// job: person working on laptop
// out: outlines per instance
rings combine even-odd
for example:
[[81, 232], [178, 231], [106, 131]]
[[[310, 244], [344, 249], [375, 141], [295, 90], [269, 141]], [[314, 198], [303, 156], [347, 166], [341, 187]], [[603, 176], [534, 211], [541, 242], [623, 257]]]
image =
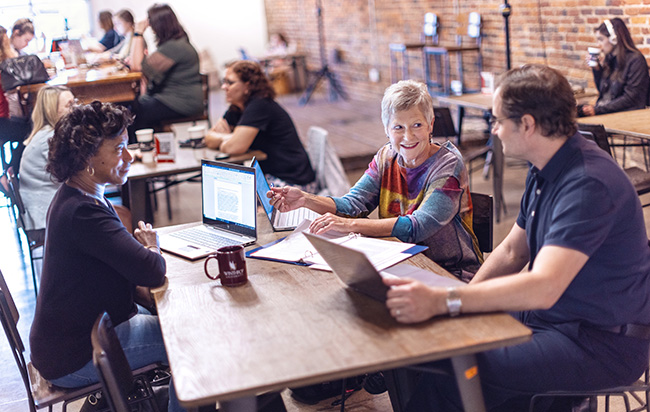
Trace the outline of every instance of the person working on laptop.
[[230, 154], [240, 154], [252, 150], [260, 150], [266, 154], [268, 158], [258, 161], [270, 184], [280, 186], [288, 184], [298, 187], [313, 194], [317, 189], [315, 175], [306, 152], [300, 140], [295, 127], [288, 113], [274, 100], [275, 92], [259, 65], [251, 61], [239, 61], [227, 67], [222, 86], [226, 93], [226, 100], [231, 105], [224, 115], [206, 135], [205, 140], [208, 147]]
[[[134, 303], [135, 289], [161, 286], [165, 280], [166, 264], [160, 253], [157, 234], [150, 225], [140, 221], [133, 235], [126, 230], [104, 193], [106, 184], [124, 185], [133, 158], [126, 149], [128, 142], [126, 129], [133, 116], [123, 107], [95, 101], [90, 104], [74, 108], [57, 123], [50, 144], [47, 171], [62, 184], [53, 199], [47, 217], [47, 229], [40, 291], [30, 334], [31, 360], [42, 376], [57, 386], [68, 388], [84, 386], [100, 381], [92, 361], [91, 332], [95, 320], [105, 311], [109, 313], [131, 368], [138, 368], [157, 362], [168, 363], [157, 317]], [[170, 411], [180, 410], [173, 388], [170, 392]]]
[[[468, 281], [478, 269], [483, 260], [472, 228], [472, 209], [468, 185], [468, 174], [459, 151], [450, 141], [440, 145], [431, 142], [434, 118], [432, 99], [424, 84], [408, 79], [392, 85], [386, 89], [382, 102], [382, 119], [389, 142], [379, 150], [362, 177], [347, 194], [340, 198], [316, 196], [292, 187], [271, 188], [271, 201], [281, 212], [306, 207], [324, 215], [312, 221], [310, 228], [312, 233], [320, 234], [330, 230], [359, 233], [370, 236], [393, 236], [403, 241], [429, 245], [426, 255], [459, 278]], [[375, 208], [379, 209], [379, 219], [355, 219], [369, 215]]]
[[[420, 322], [439, 315], [480, 312], [509, 311], [533, 331], [532, 340], [526, 343], [494, 350], [477, 355], [481, 382], [488, 411], [527, 410], [532, 394], [557, 390], [589, 391], [629, 384], [637, 379], [648, 366], [650, 328], [650, 250], [640, 201], [632, 184], [612, 157], [577, 132], [575, 99], [568, 81], [558, 71], [542, 65], [526, 65], [506, 73], [494, 93], [492, 131], [502, 140], [505, 154], [531, 163], [517, 221], [505, 239], [491, 254], [469, 285], [449, 289], [428, 287], [409, 279], [384, 279], [384, 283], [392, 288], [387, 293], [387, 306], [397, 321], [405, 323]], [[425, 374], [410, 401], [408, 411], [461, 411], [462, 407], [453, 376]], [[572, 410], [558, 400], [547, 411]]]

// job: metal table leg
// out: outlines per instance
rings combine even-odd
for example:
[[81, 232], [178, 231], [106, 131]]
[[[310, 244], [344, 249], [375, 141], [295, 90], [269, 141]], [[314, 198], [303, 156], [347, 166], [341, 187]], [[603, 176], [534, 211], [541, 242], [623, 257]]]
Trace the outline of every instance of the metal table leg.
[[459, 390], [464, 410], [468, 412], [486, 412], [478, 371], [475, 354], [458, 356], [451, 358], [453, 368], [456, 380]]

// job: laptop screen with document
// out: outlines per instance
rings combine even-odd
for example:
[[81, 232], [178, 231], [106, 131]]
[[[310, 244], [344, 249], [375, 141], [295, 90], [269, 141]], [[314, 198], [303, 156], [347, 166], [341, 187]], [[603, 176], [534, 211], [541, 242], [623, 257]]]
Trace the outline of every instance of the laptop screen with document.
[[219, 162], [202, 159], [202, 197], [203, 223], [208, 225], [254, 237], [256, 233], [256, 205], [255, 174], [252, 168], [237, 165], [229, 163]]

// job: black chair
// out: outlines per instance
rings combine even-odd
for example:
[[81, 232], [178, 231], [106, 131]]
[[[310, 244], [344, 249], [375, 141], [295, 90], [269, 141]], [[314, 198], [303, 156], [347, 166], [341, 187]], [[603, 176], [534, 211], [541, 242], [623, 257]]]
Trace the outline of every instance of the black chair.
[[103, 390], [111, 410], [115, 412], [131, 412], [131, 405], [147, 401], [152, 411], [159, 411], [150, 381], [142, 374], [146, 371], [160, 367], [160, 365], [153, 365], [137, 370], [135, 376], [129, 365], [108, 313], [104, 312], [96, 321], [92, 331], [91, 338], [93, 349], [93, 362], [98, 372]]
[[27, 363], [24, 357], [25, 348], [17, 328], [19, 313], [0, 270], [0, 319], [20, 373], [27, 393], [30, 412], [35, 412], [39, 409], [46, 408], [52, 411], [54, 405], [63, 402], [62, 410], [65, 412], [69, 403], [97, 392], [102, 387], [99, 383], [84, 387], [68, 390], [53, 387], [49, 382], [44, 379], [31, 363]]
[[30, 256], [30, 260], [35, 294], [38, 295], [38, 281], [34, 262], [43, 258], [42, 252], [40, 256], [36, 256], [34, 252], [38, 249], [44, 247], [45, 233], [45, 229], [27, 229], [25, 218], [26, 210], [20, 194], [20, 184], [18, 175], [14, 173], [13, 168], [10, 167], [7, 172], [8, 184], [10, 195], [13, 204], [18, 212], [18, 217], [17, 221], [19, 230], [22, 230], [28, 243], [28, 248]]
[[470, 193], [473, 207], [473, 222], [472, 227], [478, 241], [480, 250], [483, 252], [488, 253], [493, 250], [493, 227], [494, 205], [493, 197], [490, 195], [478, 193]]
[[[607, 133], [603, 125], [583, 124], [578, 124], [580, 133], [585, 137], [596, 142], [597, 145], [611, 155], [612, 153]], [[637, 167], [631, 167], [629, 168], [625, 168], [624, 170], [630, 180], [633, 184], [638, 195], [640, 196], [647, 193], [650, 193], [650, 173]], [[642, 205], [645, 207], [650, 205], [650, 203]]]

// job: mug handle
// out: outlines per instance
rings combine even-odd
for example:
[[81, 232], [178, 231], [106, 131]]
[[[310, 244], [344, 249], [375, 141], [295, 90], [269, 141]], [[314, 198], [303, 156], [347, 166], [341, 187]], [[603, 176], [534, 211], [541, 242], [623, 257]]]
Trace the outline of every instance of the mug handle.
[[210, 275], [207, 268], [209, 260], [212, 259], [217, 259], [217, 255], [215, 254], [211, 255], [209, 255], [206, 259], [204, 263], [204, 271], [207, 277], [213, 280], [218, 280], [216, 279], [220, 278], [220, 273], [216, 276], [214, 277]]

